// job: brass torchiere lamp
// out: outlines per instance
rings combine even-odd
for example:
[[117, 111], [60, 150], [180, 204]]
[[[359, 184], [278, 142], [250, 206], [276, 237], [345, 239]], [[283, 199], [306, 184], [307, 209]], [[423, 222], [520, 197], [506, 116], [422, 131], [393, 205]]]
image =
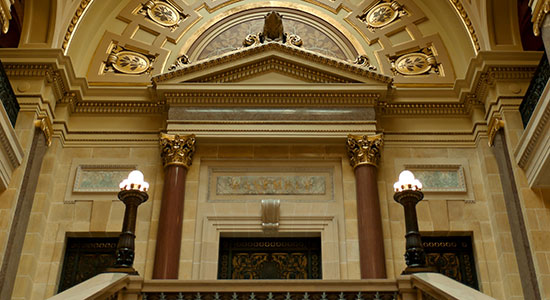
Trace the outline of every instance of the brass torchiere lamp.
[[424, 195], [421, 191], [422, 185], [420, 181], [414, 177], [413, 173], [407, 170], [403, 170], [399, 176], [399, 181], [394, 184], [394, 200], [404, 206], [404, 210], [406, 227], [406, 248], [405, 259], [407, 267], [401, 274], [410, 274], [420, 272], [433, 272], [434, 270], [426, 266], [426, 256], [421, 241], [421, 236], [419, 232], [416, 210], [416, 204], [422, 200]]
[[119, 237], [116, 253], [116, 262], [114, 267], [107, 269], [107, 272], [113, 272], [126, 273], [134, 275], [139, 275], [133, 267], [135, 248], [135, 231], [137, 215], [137, 210], [139, 205], [148, 199], [148, 195], [146, 192], [150, 186], [146, 181], [145, 183], [143, 174], [140, 171], [136, 170], [130, 173], [127, 179], [124, 179], [119, 185], [121, 190], [118, 194], [118, 198], [125, 204], [125, 210], [122, 231]]

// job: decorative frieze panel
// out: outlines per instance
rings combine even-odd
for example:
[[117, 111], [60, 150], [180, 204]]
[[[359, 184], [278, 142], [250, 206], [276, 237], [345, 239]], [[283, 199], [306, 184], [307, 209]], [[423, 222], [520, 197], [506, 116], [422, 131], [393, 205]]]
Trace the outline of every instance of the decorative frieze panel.
[[473, 187], [472, 176], [469, 164], [467, 159], [459, 158], [415, 158], [411, 160], [401, 159], [395, 159], [395, 173], [398, 174], [403, 170], [409, 170], [414, 173], [415, 177], [419, 179], [423, 186], [424, 198], [427, 200], [460, 200], [470, 204], [475, 202]]
[[281, 167], [261, 168], [257, 167], [243, 168], [217, 168], [213, 167], [208, 169], [208, 202], [228, 201], [232, 202], [257, 201], [268, 196], [276, 196], [283, 201], [296, 201], [319, 202], [334, 201], [333, 180], [333, 176], [334, 170], [330, 168], [310, 168]]
[[122, 180], [126, 178], [131, 171], [144, 168], [139, 162], [135, 160], [124, 161], [122, 165], [118, 159], [96, 158], [92, 159], [88, 158], [74, 158], [68, 171], [68, 177], [65, 193], [64, 203], [74, 203], [77, 201], [119, 201], [116, 195], [120, 190], [119, 185]]
[[136, 165], [79, 165], [76, 170], [75, 182], [73, 186], [73, 192], [117, 192], [120, 190], [119, 183], [126, 178], [130, 172], [136, 169]]
[[428, 192], [467, 192], [464, 174], [464, 168], [460, 165], [405, 165], [405, 168], [412, 171], [415, 175], [415, 177], [421, 181], [423, 185], [423, 191]]

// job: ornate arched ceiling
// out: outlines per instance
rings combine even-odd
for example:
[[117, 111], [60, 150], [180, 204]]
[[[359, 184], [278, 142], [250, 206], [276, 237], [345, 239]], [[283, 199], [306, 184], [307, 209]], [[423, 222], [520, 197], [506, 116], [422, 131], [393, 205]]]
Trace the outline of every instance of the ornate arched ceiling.
[[[357, 55], [366, 55], [377, 72], [393, 77], [396, 85], [424, 85], [451, 86], [457, 78], [464, 78], [469, 61], [479, 52], [490, 48], [513, 49], [515, 38], [513, 30], [510, 38], [504, 39], [505, 34], [511, 30], [495, 28], [492, 21], [496, 13], [513, 9], [512, 0], [506, 0], [498, 7], [491, 1], [459, 0], [336, 0], [296, 0], [274, 1], [239, 0], [199, 0], [187, 3], [183, 0], [132, 0], [116, 1], [86, 0], [76, 1], [60, 0], [53, 2], [52, 7], [56, 9], [55, 21], [50, 21], [55, 32], [52, 44], [57, 43], [72, 59], [77, 75], [86, 77], [91, 84], [150, 83], [151, 77], [164, 73], [183, 55], [187, 55], [192, 62], [213, 57], [237, 49], [248, 33], [256, 33], [261, 26], [261, 18], [268, 10], [279, 10], [283, 16], [287, 31], [301, 36], [305, 48], [328, 56], [350, 61]], [[127, 61], [129, 67], [116, 67], [117, 60]], [[137, 65], [133, 70], [130, 64], [133, 59]], [[174, 15], [161, 17], [163, 11]], [[37, 1], [29, 1], [38, 7]]]

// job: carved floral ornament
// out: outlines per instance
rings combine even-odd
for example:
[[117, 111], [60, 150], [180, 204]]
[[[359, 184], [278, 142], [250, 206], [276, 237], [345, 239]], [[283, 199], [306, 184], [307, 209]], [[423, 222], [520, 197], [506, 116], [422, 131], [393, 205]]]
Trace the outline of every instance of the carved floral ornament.
[[396, 1], [391, 1], [383, 0], [385, 1], [380, 1], [366, 12], [358, 17], [361, 21], [365, 23], [369, 29], [369, 30], [373, 31], [376, 29], [382, 28], [397, 20], [399, 18], [407, 14], [407, 13], [403, 6]]
[[390, 61], [392, 66], [392, 71], [395, 75], [399, 74], [404, 75], [418, 75], [430, 73], [440, 74], [439, 66], [431, 48], [427, 47], [419, 51], [405, 54], [398, 56], [390, 57]]
[[372, 135], [373, 136], [361, 135], [353, 135], [349, 134], [347, 139], [347, 143], [348, 155], [350, 161], [350, 165], [354, 168], [360, 165], [367, 164], [377, 166], [380, 160], [381, 155], [380, 153], [383, 143], [383, 138], [382, 134]]
[[163, 162], [164, 167], [171, 165], [179, 165], [183, 166], [187, 168], [192, 165], [192, 160], [195, 150], [195, 136], [194, 134], [182, 136], [183, 135], [175, 135], [161, 134], [160, 141], [161, 151], [161, 155]]
[[156, 1], [150, 0], [143, 4], [142, 3], [142, 8], [137, 12], [147, 17], [154, 22], [164, 27], [169, 27], [173, 30], [177, 27], [180, 22], [184, 20], [188, 16], [181, 12], [168, 1]]
[[156, 58], [151, 55], [146, 55], [135, 51], [131, 51], [124, 48], [116, 44], [112, 49], [107, 59], [104, 70], [106, 72], [110, 72], [121, 73], [125, 74], [136, 75], [144, 73], [150, 73], [152, 70], [152, 64]]

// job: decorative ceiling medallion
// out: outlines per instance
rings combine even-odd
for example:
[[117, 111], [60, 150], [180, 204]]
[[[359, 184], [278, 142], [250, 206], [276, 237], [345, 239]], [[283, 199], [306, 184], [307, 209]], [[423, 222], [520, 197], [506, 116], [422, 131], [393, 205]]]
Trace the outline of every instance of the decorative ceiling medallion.
[[128, 74], [139, 74], [145, 72], [150, 66], [149, 62], [146, 56], [135, 52], [126, 51], [118, 52], [118, 57], [117, 61], [113, 65], [113, 67], [120, 72]]
[[396, 67], [396, 71], [404, 75], [418, 75], [427, 72], [431, 69], [431, 65], [428, 63], [428, 59], [427, 55], [420, 53], [413, 53], [407, 54], [402, 56], [397, 59], [395, 63]]
[[377, 5], [374, 6], [368, 11], [364, 14], [357, 17], [362, 21], [367, 24], [367, 27], [372, 31], [378, 28], [381, 28], [395, 21], [399, 17], [403, 15], [407, 14], [402, 5], [395, 1], [388, 2], [384, 1], [379, 1]]
[[148, 17], [153, 21], [158, 24], [165, 27], [169, 27], [175, 29], [181, 21], [187, 17], [187, 16], [181, 13], [181, 12], [168, 2], [164, 1], [154, 1], [150, 0], [145, 3], [139, 11], [139, 13], [144, 15]]
[[392, 22], [396, 18], [398, 14], [397, 10], [394, 10], [389, 3], [383, 3], [374, 7], [367, 15], [365, 21], [371, 26], [377, 28], [382, 27]]
[[152, 67], [151, 65], [154, 60], [153, 56], [144, 55], [144, 54], [133, 51], [127, 50], [120, 46], [116, 45], [111, 52], [108, 57], [105, 68], [105, 72], [115, 72], [133, 75], [136, 75], [151, 71]]
[[155, 3], [152, 8], [147, 10], [147, 13], [150, 18], [161, 25], [168, 27], [176, 25], [179, 21], [178, 12], [172, 7], [166, 4], [162, 3]]
[[390, 58], [392, 65], [392, 72], [404, 75], [409, 75], [409, 76], [425, 74], [431, 72], [439, 74], [439, 70], [438, 65], [434, 56], [430, 48], [426, 48], [419, 52], [410, 53], [399, 56], [395, 58]]

